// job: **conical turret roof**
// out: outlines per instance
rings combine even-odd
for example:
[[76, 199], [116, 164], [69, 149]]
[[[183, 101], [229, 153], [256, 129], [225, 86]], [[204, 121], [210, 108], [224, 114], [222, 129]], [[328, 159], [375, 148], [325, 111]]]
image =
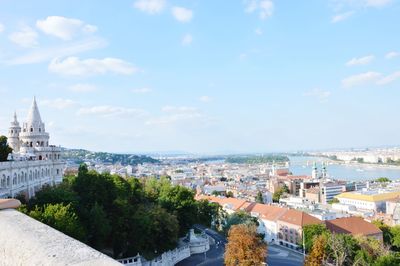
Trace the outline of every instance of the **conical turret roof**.
[[42, 123], [42, 122], [39, 110], [36, 102], [36, 98], [34, 96], [33, 101], [30, 110], [28, 114], [27, 123], [32, 125], [33, 124]]

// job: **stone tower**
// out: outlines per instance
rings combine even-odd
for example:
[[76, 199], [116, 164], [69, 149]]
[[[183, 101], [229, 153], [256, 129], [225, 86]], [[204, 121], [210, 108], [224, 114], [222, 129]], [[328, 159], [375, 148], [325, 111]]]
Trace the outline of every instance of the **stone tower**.
[[34, 97], [28, 116], [27, 120], [24, 124], [23, 122], [22, 131], [20, 134], [20, 139], [26, 152], [40, 151], [42, 149], [49, 146], [49, 134], [45, 130], [45, 125], [42, 121], [36, 101]]
[[14, 119], [11, 123], [11, 125], [9, 129], [8, 142], [8, 143], [13, 150], [13, 152], [19, 152], [20, 150], [20, 141], [19, 137], [21, 130], [21, 128], [17, 119], [17, 116], [15, 111], [14, 115]]

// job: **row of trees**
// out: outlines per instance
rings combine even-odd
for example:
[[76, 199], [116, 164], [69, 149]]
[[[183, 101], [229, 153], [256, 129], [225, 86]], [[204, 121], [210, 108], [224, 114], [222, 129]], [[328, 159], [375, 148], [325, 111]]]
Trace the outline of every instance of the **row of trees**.
[[125, 179], [115, 175], [105, 174], [100, 174], [94, 171], [88, 171], [86, 165], [80, 165], [78, 176], [69, 176], [57, 187], [46, 187], [40, 191], [25, 205], [20, 209], [30, 216], [59, 230], [87, 244], [116, 258], [133, 256], [139, 253], [150, 259], [167, 250], [175, 248], [179, 237], [184, 236], [195, 222], [210, 226], [213, 217], [217, 215], [220, 209], [219, 205], [203, 201], [196, 201], [192, 190], [179, 186], [173, 186], [167, 178], [139, 180], [135, 178]]
[[391, 266], [400, 265], [400, 254], [389, 249], [389, 246], [374, 238], [358, 236], [354, 237], [349, 234], [331, 234], [328, 230], [322, 223], [317, 225], [304, 226], [305, 248], [309, 255], [306, 257], [305, 266], [312, 266], [332, 264], [338, 266], [346, 265], [361, 266], [367, 266], [371, 265], [376, 266]]

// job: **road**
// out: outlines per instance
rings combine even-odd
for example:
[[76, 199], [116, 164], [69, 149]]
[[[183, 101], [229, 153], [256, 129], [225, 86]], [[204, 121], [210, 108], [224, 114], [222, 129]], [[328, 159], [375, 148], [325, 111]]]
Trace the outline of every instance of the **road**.
[[[189, 258], [184, 260], [177, 264], [177, 266], [191, 266], [195, 265], [202, 266], [223, 266], [223, 257], [225, 249], [225, 245], [227, 242], [226, 238], [222, 235], [212, 230], [201, 225], [195, 225], [194, 228], [203, 231], [215, 240], [216, 244], [210, 246], [210, 250], [205, 254], [207, 255], [201, 254], [194, 255]], [[269, 245], [268, 250], [267, 265], [272, 266], [299, 266], [303, 265], [303, 257], [302, 255], [291, 250], [277, 245]]]

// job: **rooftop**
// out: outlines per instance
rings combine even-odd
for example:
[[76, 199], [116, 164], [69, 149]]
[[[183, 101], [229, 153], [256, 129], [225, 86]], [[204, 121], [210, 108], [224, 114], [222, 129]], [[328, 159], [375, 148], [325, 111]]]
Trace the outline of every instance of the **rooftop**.
[[333, 232], [338, 233], [348, 233], [354, 235], [365, 235], [363, 236], [378, 234], [382, 233], [382, 232], [378, 227], [373, 224], [366, 221], [363, 218], [359, 217], [349, 217], [345, 218], [341, 218], [333, 220], [327, 221], [325, 222], [328, 229]]

